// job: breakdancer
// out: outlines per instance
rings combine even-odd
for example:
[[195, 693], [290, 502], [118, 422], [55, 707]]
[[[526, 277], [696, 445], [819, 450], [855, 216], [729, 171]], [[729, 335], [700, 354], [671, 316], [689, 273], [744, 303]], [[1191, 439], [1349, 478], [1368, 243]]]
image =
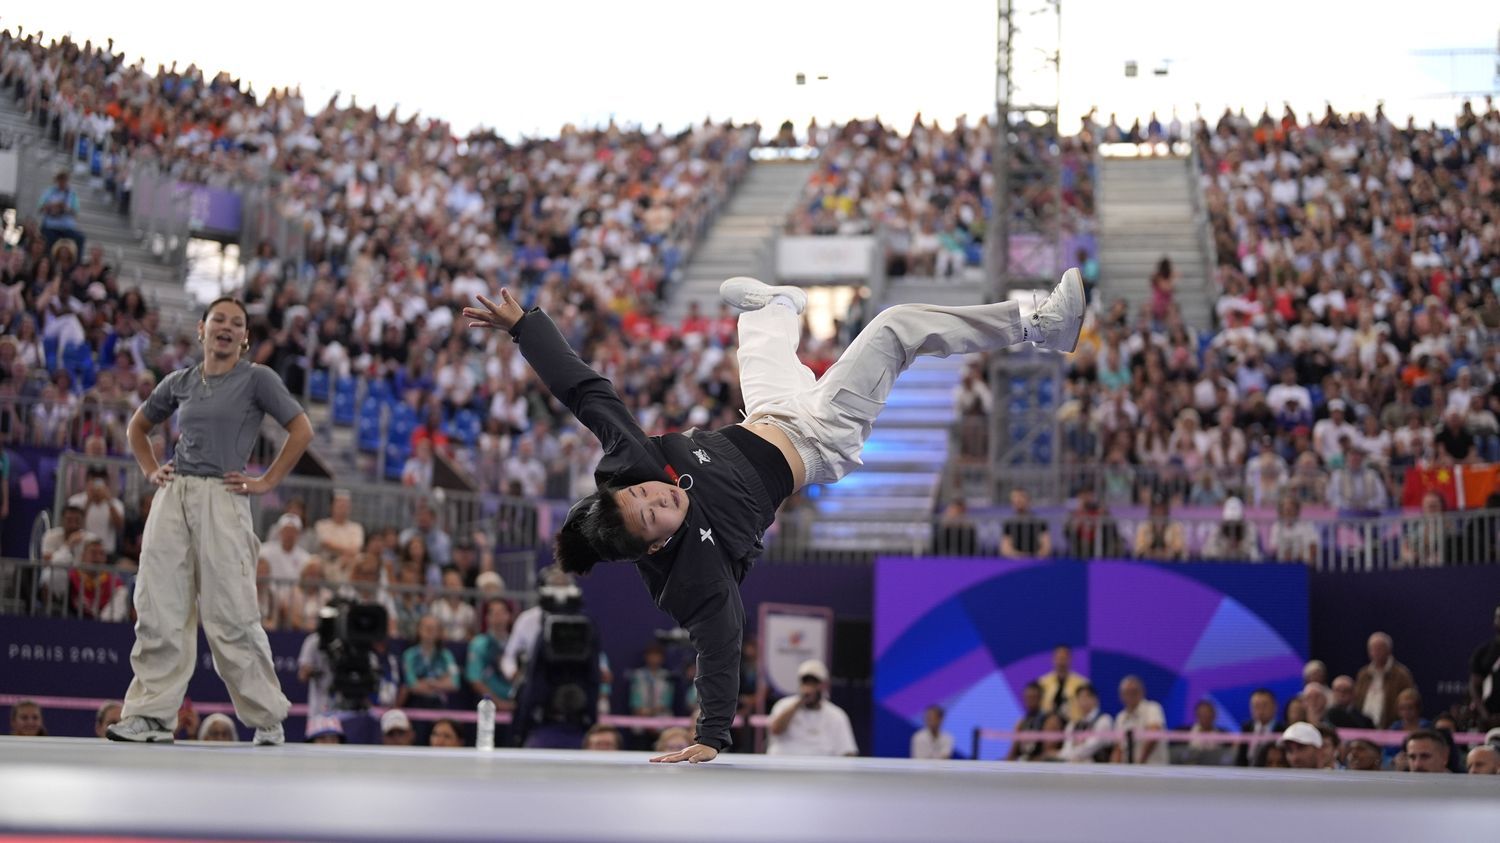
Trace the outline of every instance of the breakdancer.
[[744, 311], [738, 318], [738, 360], [746, 421], [718, 430], [688, 430], [648, 438], [608, 380], [585, 364], [542, 310], [524, 311], [504, 289], [498, 303], [484, 297], [463, 311], [471, 326], [507, 330], [544, 384], [599, 440], [605, 453], [594, 475], [599, 489], [574, 505], [554, 541], [554, 558], [566, 570], [581, 575], [605, 561], [633, 561], [657, 605], [687, 630], [698, 657], [696, 687], [701, 708], [693, 746], [651, 759], [660, 762], [709, 762], [730, 745], [730, 727], [736, 710], [744, 616], [739, 585], [762, 549], [762, 538], [783, 499], [807, 484], [833, 484], [861, 465], [860, 452], [898, 376], [919, 356], [989, 351], [1026, 342], [1061, 352], [1074, 351], [1082, 324], [1086, 299], [1079, 271], [1071, 268], [1036, 310], [1024, 316], [1015, 301], [956, 307], [916, 304], [895, 305], [876, 316], [820, 380], [796, 356], [806, 294], [799, 287], [769, 286], [749, 277], [730, 278], [720, 286], [723, 301]]

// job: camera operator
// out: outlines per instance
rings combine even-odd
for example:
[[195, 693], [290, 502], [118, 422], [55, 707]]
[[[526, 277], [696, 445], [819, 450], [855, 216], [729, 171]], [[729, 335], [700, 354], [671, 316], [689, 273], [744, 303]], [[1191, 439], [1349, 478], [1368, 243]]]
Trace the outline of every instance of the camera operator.
[[540, 604], [523, 612], [515, 625], [506, 651], [515, 658], [521, 681], [516, 693], [515, 718], [512, 725], [512, 741], [525, 747], [576, 748], [596, 720], [600, 707], [602, 657], [597, 632], [591, 620], [582, 613], [582, 594], [566, 573], [550, 568], [544, 572], [544, 584], [539, 590]]

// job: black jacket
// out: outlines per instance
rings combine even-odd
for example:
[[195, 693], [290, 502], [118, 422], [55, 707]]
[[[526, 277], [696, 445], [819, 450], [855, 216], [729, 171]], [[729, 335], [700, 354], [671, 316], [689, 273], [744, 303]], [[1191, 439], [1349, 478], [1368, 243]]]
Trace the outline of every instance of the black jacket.
[[737, 706], [744, 613], [738, 585], [762, 550], [762, 537], [776, 514], [761, 479], [744, 455], [719, 432], [692, 429], [655, 437], [646, 436], [607, 378], [585, 365], [544, 311], [532, 309], [511, 329], [524, 357], [555, 397], [600, 440], [604, 453], [594, 476], [600, 486], [622, 487], [648, 481], [670, 482], [687, 492], [689, 506], [682, 525], [661, 550], [634, 562], [656, 604], [687, 631], [697, 654], [696, 686], [700, 707], [695, 742], [721, 750], [731, 745], [730, 728]]

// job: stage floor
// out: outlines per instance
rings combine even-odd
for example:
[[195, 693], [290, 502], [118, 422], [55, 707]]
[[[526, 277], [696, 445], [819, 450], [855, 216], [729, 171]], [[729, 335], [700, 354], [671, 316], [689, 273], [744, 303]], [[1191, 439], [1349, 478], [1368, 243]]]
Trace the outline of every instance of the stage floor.
[[855, 759], [799, 759], [730, 755], [705, 765], [651, 765], [643, 754], [290, 745], [278, 748], [193, 744], [141, 746], [75, 739], [0, 738], [0, 841], [25, 834], [231, 840], [650, 841], [877, 843], [884, 841], [1263, 841], [1276, 839], [1479, 840], [1500, 829], [1500, 777], [1166, 767], [1159, 768]]

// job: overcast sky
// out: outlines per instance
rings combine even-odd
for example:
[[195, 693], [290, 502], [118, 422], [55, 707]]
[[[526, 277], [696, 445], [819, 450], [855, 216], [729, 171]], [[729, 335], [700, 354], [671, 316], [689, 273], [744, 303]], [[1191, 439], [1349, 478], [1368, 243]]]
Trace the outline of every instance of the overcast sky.
[[[213, 72], [222, 68], [251, 81], [257, 91], [299, 82], [310, 103], [321, 103], [336, 90], [388, 108], [392, 103], [449, 119], [460, 132], [481, 124], [508, 134], [551, 134], [567, 122], [596, 123], [610, 118], [676, 128], [701, 117], [758, 119], [769, 128], [790, 117], [801, 127], [811, 115], [840, 119], [877, 114], [904, 123], [918, 110], [947, 124], [958, 114], [987, 114], [994, 105], [995, 4], [986, 0], [927, 0], [899, 3], [864, 0], [765, 0], [743, 4], [677, 0], [564, 0], [476, 3], [366, 3], [263, 0], [248, 5], [104, 0], [12, 0], [3, 11], [2, 25], [101, 40], [112, 35], [131, 60], [196, 62]], [[1299, 112], [1322, 109], [1325, 99], [1342, 111], [1371, 108], [1382, 97], [1391, 116], [1451, 122], [1456, 101], [1428, 95], [1496, 88], [1494, 57], [1447, 58], [1415, 56], [1413, 51], [1463, 47], [1495, 49], [1500, 28], [1500, 1], [1432, 0], [1416, 5], [1392, 0], [1263, 0], [1228, 7], [1196, 0], [1066, 0], [1062, 15], [1062, 112], [1066, 131], [1090, 105], [1132, 116], [1178, 105], [1185, 120], [1197, 101], [1211, 114], [1229, 105], [1258, 109], [1290, 99]], [[1024, 100], [1055, 97], [1043, 55], [1056, 47], [1057, 18], [1049, 12], [1021, 15], [1016, 60]], [[1124, 62], [1138, 60], [1142, 76], [1125, 79]], [[1170, 68], [1165, 78], [1151, 74], [1157, 65]], [[794, 84], [797, 72], [807, 73], [808, 85]], [[1045, 0], [1017, 0], [1040, 10]]]

